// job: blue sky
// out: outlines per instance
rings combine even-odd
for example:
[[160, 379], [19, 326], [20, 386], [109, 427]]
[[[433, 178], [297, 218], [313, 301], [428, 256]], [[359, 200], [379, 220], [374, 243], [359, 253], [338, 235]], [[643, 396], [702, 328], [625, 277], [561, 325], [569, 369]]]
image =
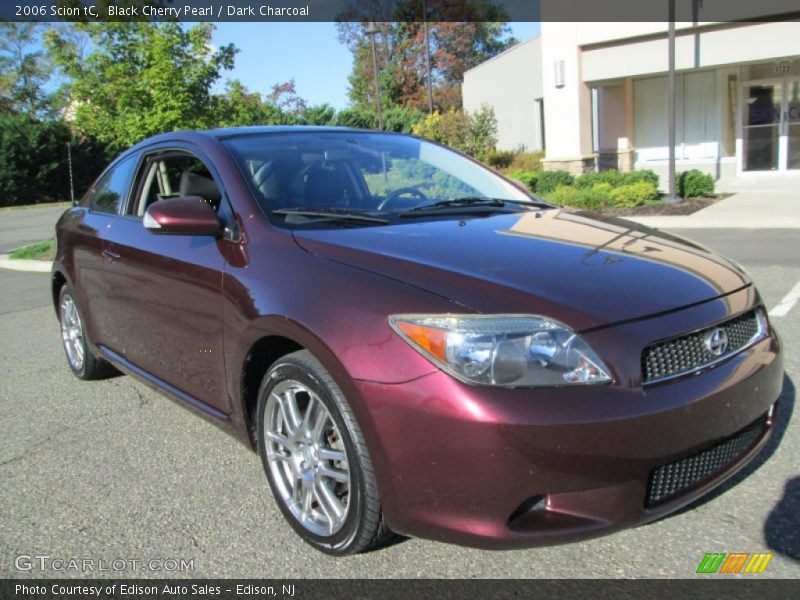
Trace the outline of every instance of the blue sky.
[[[347, 77], [351, 70], [352, 60], [348, 49], [338, 42], [335, 24], [331, 23], [218, 23], [213, 42], [218, 45], [233, 42], [239, 49], [234, 70], [223, 74], [223, 79], [240, 79], [249, 90], [268, 94], [273, 84], [295, 78], [297, 93], [310, 104], [327, 102], [338, 109], [347, 106]], [[523, 42], [538, 34], [539, 23], [511, 23], [512, 34]]]

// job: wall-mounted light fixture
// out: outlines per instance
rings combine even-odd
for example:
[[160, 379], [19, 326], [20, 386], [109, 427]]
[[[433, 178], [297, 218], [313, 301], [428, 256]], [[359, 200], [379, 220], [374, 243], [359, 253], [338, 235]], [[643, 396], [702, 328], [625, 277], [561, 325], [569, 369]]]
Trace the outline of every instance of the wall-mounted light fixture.
[[564, 60], [555, 60], [554, 63], [554, 80], [556, 88], [563, 88], [565, 85], [565, 64]]

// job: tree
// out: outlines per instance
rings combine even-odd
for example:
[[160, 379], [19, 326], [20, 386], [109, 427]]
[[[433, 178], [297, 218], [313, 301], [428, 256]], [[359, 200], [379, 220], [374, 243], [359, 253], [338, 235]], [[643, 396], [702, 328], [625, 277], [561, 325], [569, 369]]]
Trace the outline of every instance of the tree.
[[40, 38], [44, 25], [36, 23], [0, 23], [0, 109], [37, 116], [45, 116], [51, 109], [51, 95], [46, 91], [45, 87], [52, 74], [53, 69], [45, 54], [39, 47]]
[[485, 104], [472, 115], [459, 110], [451, 109], [443, 113], [434, 112], [412, 126], [412, 133], [447, 145], [485, 162], [495, 149], [497, 140], [497, 122], [492, 108]]
[[265, 101], [259, 93], [250, 91], [238, 80], [234, 80], [227, 83], [225, 93], [214, 98], [216, 107], [215, 111], [217, 115], [216, 124], [220, 126], [235, 126], [285, 124], [291, 122], [291, 117], [285, 114], [276, 104]]
[[[461, 107], [460, 88], [465, 71], [496, 55], [517, 42], [508, 35], [509, 29], [504, 22], [429, 22], [429, 32], [433, 96], [435, 106], [441, 110]], [[381, 99], [384, 106], [399, 105], [424, 110], [428, 109], [424, 33], [422, 22], [384, 22], [377, 24], [376, 39]], [[349, 96], [354, 105], [370, 110], [375, 106], [374, 71], [370, 38], [363, 23], [339, 23], [338, 28], [340, 42], [347, 45], [354, 57], [353, 69], [349, 77]]]
[[333, 125], [336, 121], [336, 110], [329, 103], [324, 103], [305, 107], [300, 116], [300, 123], [307, 125]]
[[211, 44], [213, 25], [202, 23], [186, 29], [178, 23], [123, 22], [119, 23], [84, 23], [73, 25], [88, 35], [93, 50], [82, 60], [76, 43], [64, 35], [63, 29], [51, 29], [46, 36], [47, 47], [56, 64], [70, 80], [70, 100], [66, 114], [77, 130], [116, 147], [127, 147], [153, 134], [180, 129], [201, 129], [216, 125], [218, 103], [212, 98], [211, 87], [219, 79], [221, 71], [232, 68], [236, 49], [232, 43], [214, 50]]
[[289, 81], [273, 85], [270, 93], [267, 97], [268, 101], [278, 107], [282, 112], [290, 114], [294, 117], [298, 117], [306, 109], [306, 102], [296, 93], [295, 79], [290, 79]]

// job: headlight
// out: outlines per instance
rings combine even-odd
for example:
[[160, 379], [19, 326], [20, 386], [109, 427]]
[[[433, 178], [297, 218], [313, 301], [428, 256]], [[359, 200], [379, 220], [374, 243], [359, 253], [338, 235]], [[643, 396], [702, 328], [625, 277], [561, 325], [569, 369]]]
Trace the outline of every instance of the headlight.
[[393, 315], [389, 320], [391, 327], [409, 344], [437, 365], [461, 381], [477, 384], [512, 387], [536, 387], [607, 383], [611, 381], [608, 369], [581, 337], [563, 324], [544, 317], [530, 316], [412, 315]]

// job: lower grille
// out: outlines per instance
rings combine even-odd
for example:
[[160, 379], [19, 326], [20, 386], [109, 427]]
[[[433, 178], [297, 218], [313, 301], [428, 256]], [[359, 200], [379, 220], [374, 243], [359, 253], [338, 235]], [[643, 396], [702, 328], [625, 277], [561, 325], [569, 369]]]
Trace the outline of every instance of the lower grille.
[[649, 507], [685, 490], [721, 471], [732, 463], [754, 444], [764, 431], [765, 419], [761, 419], [722, 442], [694, 455], [657, 468], [651, 474], [645, 503], [645, 507]]

